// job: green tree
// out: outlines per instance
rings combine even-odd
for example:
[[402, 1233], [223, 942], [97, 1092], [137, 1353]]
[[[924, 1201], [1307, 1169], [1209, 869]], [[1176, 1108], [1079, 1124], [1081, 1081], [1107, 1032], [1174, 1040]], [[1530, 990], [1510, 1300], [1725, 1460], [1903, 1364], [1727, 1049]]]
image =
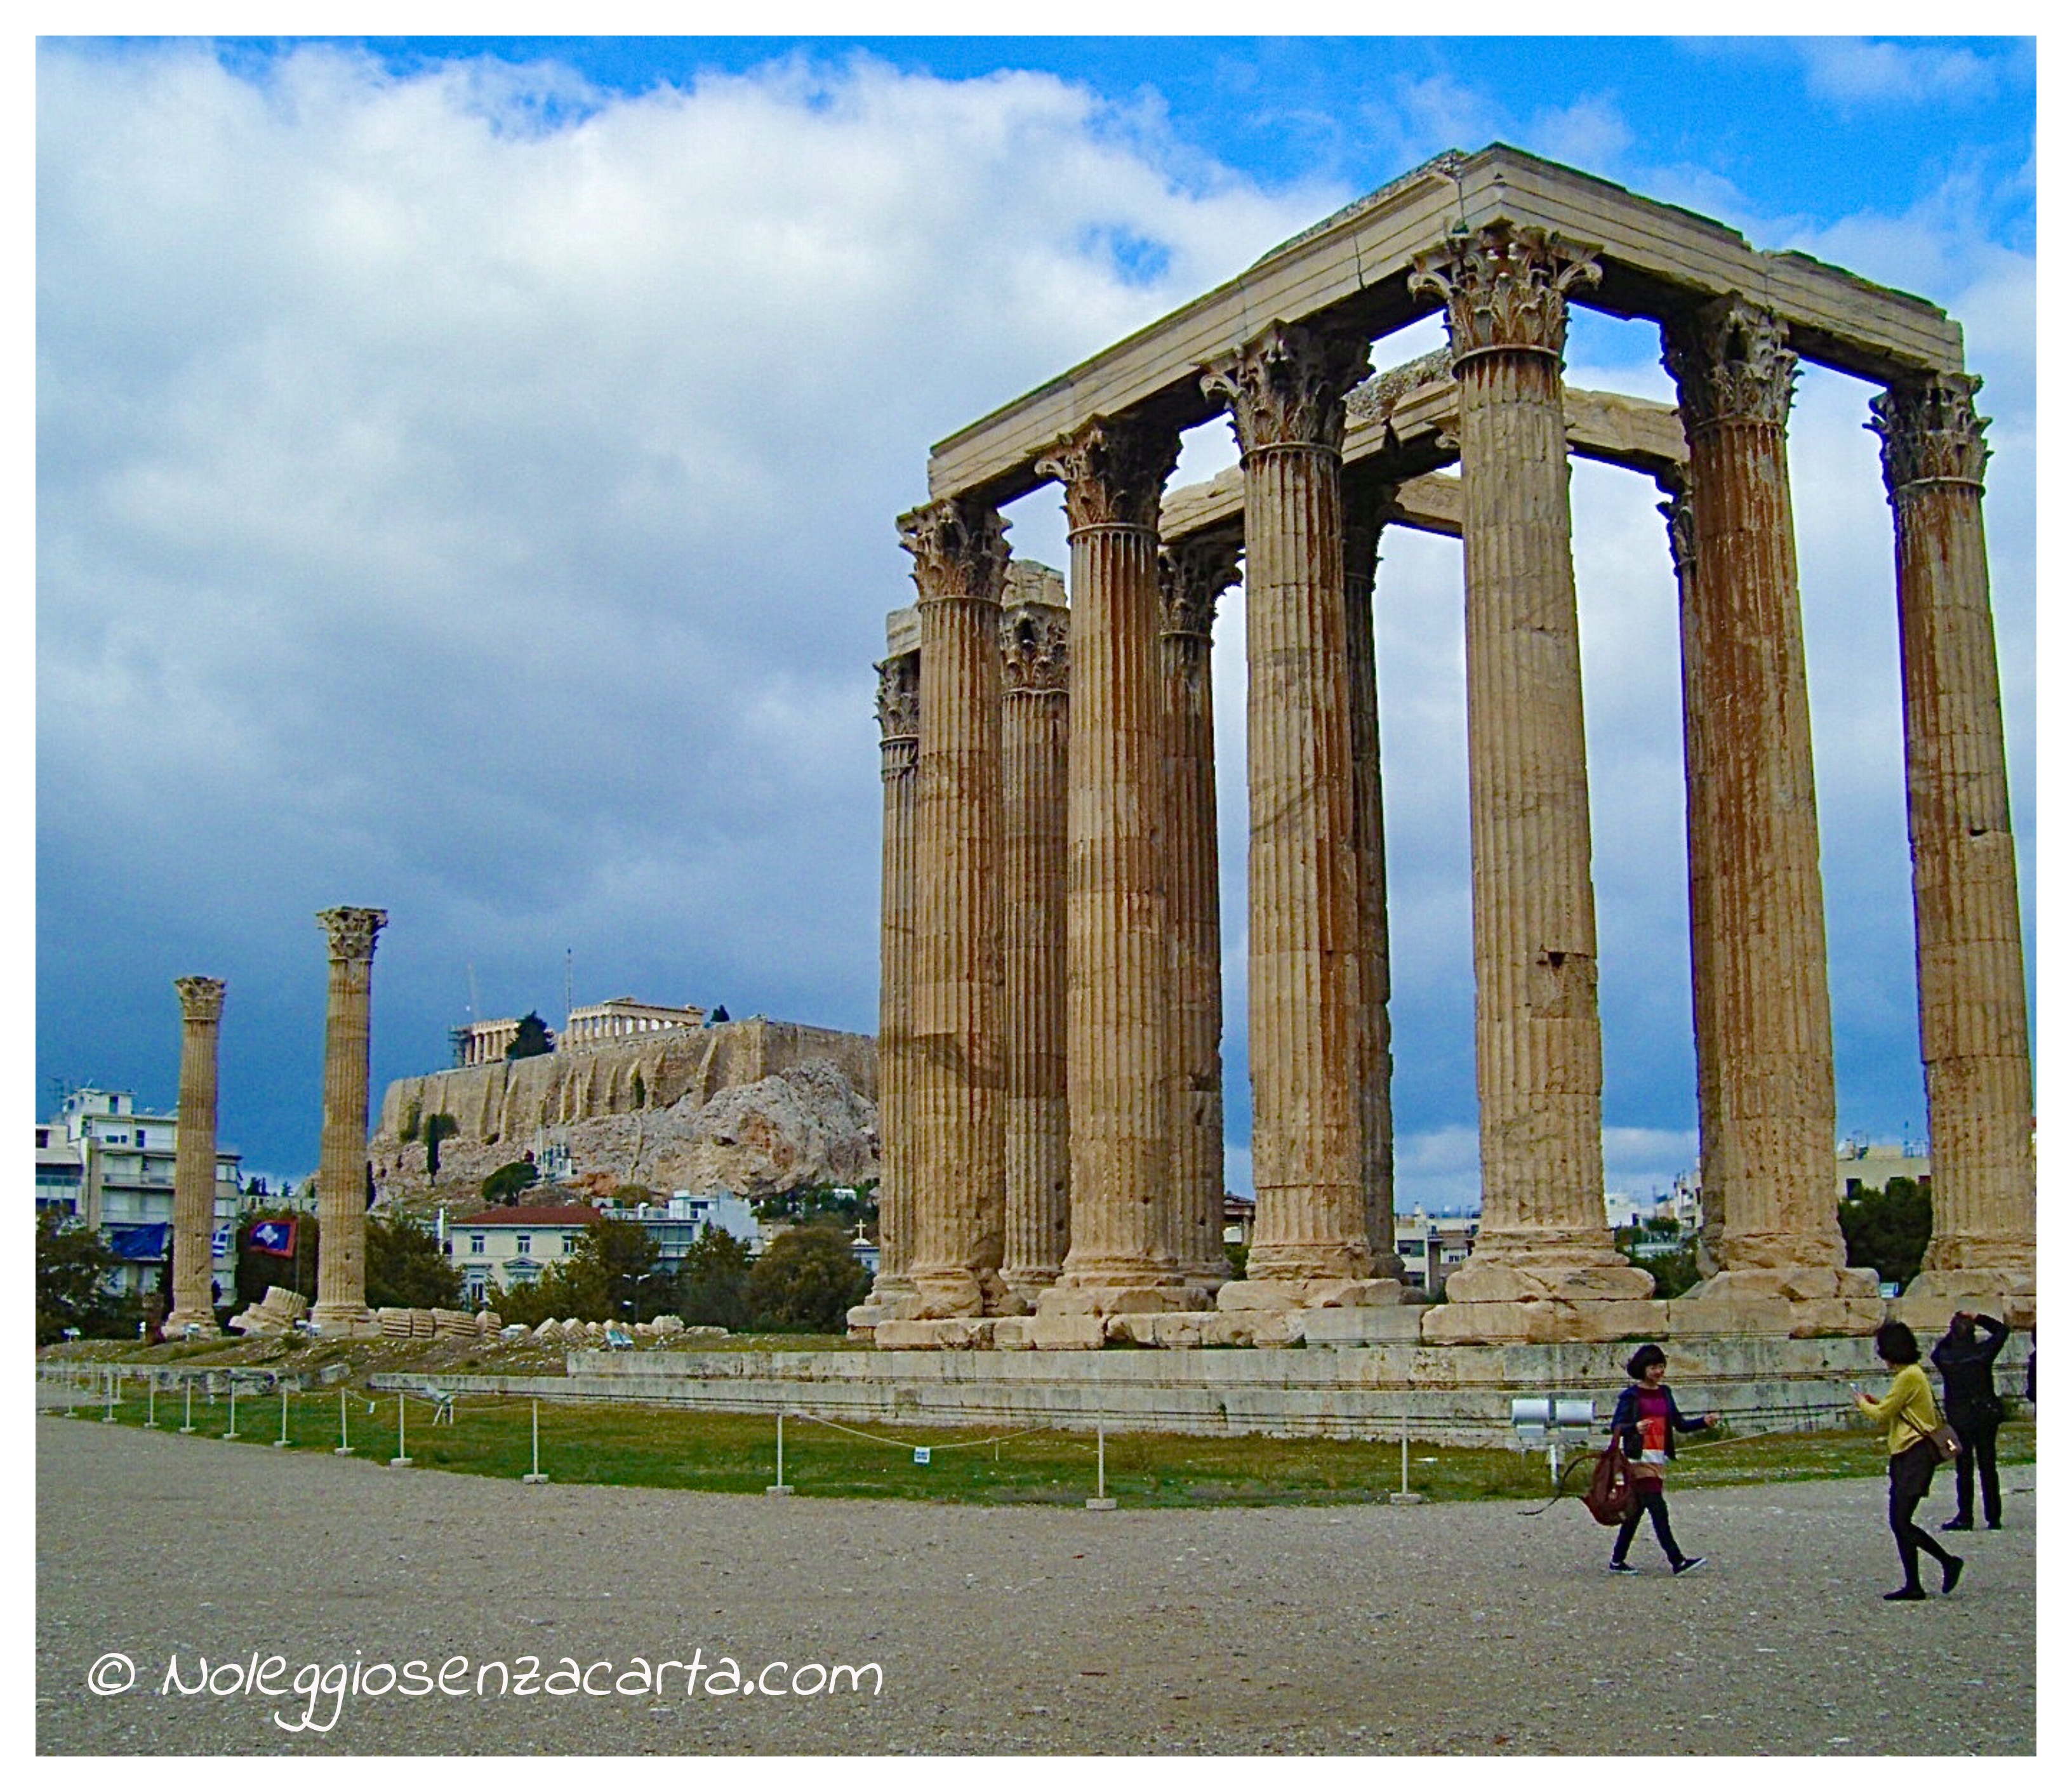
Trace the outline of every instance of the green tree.
[[[309, 1297], [314, 1304], [320, 1228], [317, 1215], [284, 1204], [253, 1211], [240, 1223], [236, 1237], [236, 1253], [234, 1280], [239, 1307], [261, 1302], [269, 1287], [281, 1285]], [[295, 1249], [291, 1257], [258, 1252], [252, 1244], [252, 1231], [260, 1222], [268, 1219], [290, 1220], [295, 1223]]]
[[1873, 1267], [1882, 1280], [1905, 1284], [1918, 1274], [1932, 1227], [1931, 1194], [1929, 1183], [1896, 1177], [1882, 1190], [1864, 1190], [1846, 1198], [1839, 1205], [1839, 1217], [1846, 1245], [1846, 1260], [1851, 1267]]
[[402, 1217], [368, 1216], [364, 1232], [366, 1296], [369, 1307], [458, 1308], [462, 1297], [462, 1278], [433, 1233]]
[[643, 1320], [660, 1309], [660, 1292], [655, 1271], [659, 1251], [650, 1232], [637, 1221], [601, 1219], [590, 1227], [574, 1256], [594, 1260], [602, 1279], [609, 1307], [605, 1317]]
[[644, 1079], [639, 1070], [636, 1068], [631, 1075], [631, 1091], [632, 1104], [636, 1109], [644, 1108], [647, 1101], [647, 1093]]
[[76, 1328], [84, 1336], [115, 1336], [122, 1320], [120, 1301], [106, 1287], [106, 1280], [119, 1268], [120, 1261], [103, 1242], [97, 1231], [56, 1210], [49, 1208], [36, 1215], [36, 1341], [39, 1345], [60, 1341], [67, 1328]]
[[832, 1333], [845, 1330], [847, 1309], [860, 1303], [869, 1293], [870, 1278], [855, 1259], [842, 1232], [836, 1226], [805, 1225], [782, 1232], [771, 1241], [750, 1273], [749, 1292], [752, 1326], [758, 1330]]
[[492, 1303], [505, 1322], [535, 1326], [549, 1318], [604, 1321], [615, 1317], [602, 1267], [594, 1259], [586, 1260], [578, 1253], [549, 1266], [536, 1281], [506, 1289]]
[[421, 1131], [426, 1149], [428, 1178], [435, 1181], [440, 1165], [440, 1145], [444, 1139], [457, 1135], [459, 1131], [458, 1123], [451, 1114], [436, 1112], [424, 1117], [421, 1122]]
[[508, 1061], [549, 1054], [553, 1049], [553, 1035], [536, 1012], [529, 1012], [519, 1021], [516, 1035], [507, 1049], [505, 1057]]
[[482, 1199], [486, 1206], [516, 1205], [521, 1193], [536, 1185], [539, 1180], [538, 1166], [528, 1158], [508, 1163], [491, 1172], [482, 1184]]
[[721, 1326], [733, 1331], [746, 1328], [750, 1315], [748, 1292], [751, 1260], [746, 1245], [729, 1231], [715, 1226], [708, 1227], [687, 1249], [676, 1277], [674, 1296], [676, 1311], [688, 1324]]

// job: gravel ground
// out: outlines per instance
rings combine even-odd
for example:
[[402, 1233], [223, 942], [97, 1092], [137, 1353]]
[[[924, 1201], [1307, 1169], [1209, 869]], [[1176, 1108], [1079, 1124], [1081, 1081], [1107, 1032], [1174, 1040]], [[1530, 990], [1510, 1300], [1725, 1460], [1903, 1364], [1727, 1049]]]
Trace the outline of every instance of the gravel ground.
[[[1955, 1598], [1895, 1607], [1878, 1598], [1898, 1577], [1877, 1481], [1671, 1492], [1679, 1539], [1710, 1564], [1673, 1580], [1644, 1530], [1630, 1578], [1605, 1574], [1607, 1535], [1573, 1500], [1539, 1518], [1515, 1504], [1109, 1512], [768, 1498], [487, 1481], [44, 1416], [37, 1419], [37, 1736], [43, 1753], [758, 1754], [1691, 1754], [2031, 1753], [2036, 1747], [2035, 1469], [2008, 1470], [2008, 1529], [1961, 1538], [1970, 1566]], [[571, 1657], [595, 1688], [695, 1650], [765, 1679], [763, 1694], [686, 1695], [679, 1669], [661, 1691], [549, 1696], [546, 1678]], [[467, 1696], [384, 1695], [371, 1665], [458, 1657]], [[797, 1667], [763, 1675], [774, 1663], [879, 1664], [882, 1691], [778, 1697]], [[540, 1658], [538, 1692], [472, 1692], [479, 1664]], [[113, 1651], [136, 1664], [133, 1690], [97, 1696], [88, 1670]], [[343, 1680], [360, 1663], [360, 1696], [294, 1691], [298, 1669]], [[206, 1657], [220, 1691], [187, 1695], [162, 1690], [170, 1657], [190, 1684]], [[272, 1694], [237, 1688], [253, 1654], [281, 1656]], [[1952, 1492], [1942, 1474], [1925, 1516], [1947, 1517]]]

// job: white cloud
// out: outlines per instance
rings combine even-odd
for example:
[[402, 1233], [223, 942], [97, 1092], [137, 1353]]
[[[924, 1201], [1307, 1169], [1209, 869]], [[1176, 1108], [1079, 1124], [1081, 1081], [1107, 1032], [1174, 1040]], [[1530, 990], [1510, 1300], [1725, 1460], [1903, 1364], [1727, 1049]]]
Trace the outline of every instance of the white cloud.
[[1844, 102], [1957, 103], [1991, 94], [1999, 83], [1995, 63], [1967, 48], [1951, 48], [1861, 39], [1807, 38], [1794, 41], [1803, 63], [1807, 87], [1812, 93]]

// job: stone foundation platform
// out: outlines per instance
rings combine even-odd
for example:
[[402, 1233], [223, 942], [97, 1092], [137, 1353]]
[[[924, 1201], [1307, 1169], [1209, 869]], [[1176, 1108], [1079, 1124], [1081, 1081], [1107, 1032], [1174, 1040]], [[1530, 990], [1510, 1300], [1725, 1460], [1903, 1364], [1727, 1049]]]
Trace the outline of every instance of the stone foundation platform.
[[[853, 1424], [1150, 1431], [1190, 1434], [1395, 1439], [1479, 1445], [1511, 1444], [1509, 1401], [1516, 1395], [1564, 1394], [1593, 1399], [1601, 1432], [1621, 1387], [1630, 1343], [1429, 1346], [1409, 1341], [1334, 1348], [1313, 1335], [1308, 1348], [779, 1352], [571, 1353], [566, 1377], [440, 1376], [442, 1388], [553, 1399], [622, 1401], [735, 1413], [803, 1413]], [[1701, 1342], [1663, 1339], [1679, 1404], [1690, 1412], [1716, 1410], [1745, 1431], [1835, 1424], [1852, 1411], [1848, 1382], [1881, 1388], [1886, 1377], [1867, 1339], [1718, 1337]], [[2018, 1395], [2030, 1341], [2016, 1334], [2001, 1354], [2000, 1387]], [[422, 1377], [379, 1375], [376, 1387], [414, 1386]], [[1875, 1441], [1866, 1436], [1867, 1473], [1877, 1469]], [[1362, 1309], [1345, 1309], [1330, 1323], [1350, 1326]]]

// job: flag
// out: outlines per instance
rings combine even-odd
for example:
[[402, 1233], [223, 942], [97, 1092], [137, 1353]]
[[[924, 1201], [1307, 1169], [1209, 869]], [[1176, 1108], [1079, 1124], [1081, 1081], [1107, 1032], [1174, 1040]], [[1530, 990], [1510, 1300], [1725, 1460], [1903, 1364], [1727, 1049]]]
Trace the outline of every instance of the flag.
[[251, 1247], [255, 1252], [290, 1258], [295, 1254], [297, 1223], [294, 1219], [271, 1219], [257, 1222], [253, 1226], [249, 1241]]
[[111, 1224], [105, 1228], [106, 1241], [113, 1255], [125, 1261], [146, 1263], [165, 1260], [167, 1257], [171, 1225], [163, 1223], [148, 1224]]

